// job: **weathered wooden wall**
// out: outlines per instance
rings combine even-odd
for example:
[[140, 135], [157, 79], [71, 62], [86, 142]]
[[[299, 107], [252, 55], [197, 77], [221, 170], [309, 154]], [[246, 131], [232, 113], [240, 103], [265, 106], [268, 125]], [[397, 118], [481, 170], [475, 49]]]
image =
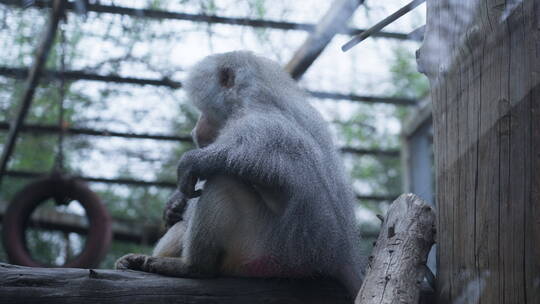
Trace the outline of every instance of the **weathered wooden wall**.
[[438, 220], [438, 283], [439, 303], [540, 303], [540, 54], [540, 0], [432, 0], [427, 2], [428, 14], [426, 38], [419, 52], [418, 65], [430, 80], [434, 117], [434, 137], [436, 164]]

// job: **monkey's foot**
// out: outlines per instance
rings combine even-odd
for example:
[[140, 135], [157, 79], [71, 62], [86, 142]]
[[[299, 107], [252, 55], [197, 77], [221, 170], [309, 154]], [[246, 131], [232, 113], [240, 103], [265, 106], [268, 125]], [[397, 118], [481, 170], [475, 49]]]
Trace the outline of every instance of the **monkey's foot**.
[[146, 270], [148, 263], [148, 259], [151, 257], [146, 255], [140, 254], [127, 254], [120, 258], [115, 262], [115, 269], [122, 270], [127, 270], [127, 269], [143, 271], [148, 271]]

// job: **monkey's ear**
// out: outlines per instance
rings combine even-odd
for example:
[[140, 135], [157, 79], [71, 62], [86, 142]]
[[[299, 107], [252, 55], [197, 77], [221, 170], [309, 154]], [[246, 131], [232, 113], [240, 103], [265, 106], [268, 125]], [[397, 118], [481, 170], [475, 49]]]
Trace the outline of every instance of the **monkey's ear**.
[[231, 88], [234, 86], [235, 80], [235, 74], [233, 70], [230, 68], [226, 67], [224, 68], [220, 68], [219, 71], [219, 81], [221, 86], [227, 88]]

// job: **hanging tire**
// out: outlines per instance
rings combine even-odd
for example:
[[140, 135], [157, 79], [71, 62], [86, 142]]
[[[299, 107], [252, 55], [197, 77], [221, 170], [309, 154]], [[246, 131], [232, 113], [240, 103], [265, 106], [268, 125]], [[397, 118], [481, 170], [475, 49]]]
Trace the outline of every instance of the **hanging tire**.
[[26, 186], [16, 194], [7, 209], [3, 219], [3, 243], [10, 263], [19, 265], [35, 267], [52, 267], [33, 259], [27, 247], [25, 231], [28, 226], [32, 212], [42, 203], [51, 198], [77, 200], [85, 210], [89, 223], [89, 227], [84, 248], [79, 255], [60, 266], [51, 266], [56, 267], [90, 268], [97, 267], [107, 252], [112, 238], [111, 219], [105, 207], [98, 196], [81, 180], [54, 175], [36, 181]]

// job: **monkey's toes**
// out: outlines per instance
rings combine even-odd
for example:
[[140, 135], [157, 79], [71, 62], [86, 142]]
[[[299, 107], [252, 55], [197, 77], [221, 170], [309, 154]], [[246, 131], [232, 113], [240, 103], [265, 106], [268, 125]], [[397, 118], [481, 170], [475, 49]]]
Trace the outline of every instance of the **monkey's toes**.
[[115, 269], [120, 270], [125, 270], [129, 269], [134, 270], [143, 270], [143, 267], [146, 261], [147, 256], [140, 254], [127, 254], [120, 258], [115, 262]]

